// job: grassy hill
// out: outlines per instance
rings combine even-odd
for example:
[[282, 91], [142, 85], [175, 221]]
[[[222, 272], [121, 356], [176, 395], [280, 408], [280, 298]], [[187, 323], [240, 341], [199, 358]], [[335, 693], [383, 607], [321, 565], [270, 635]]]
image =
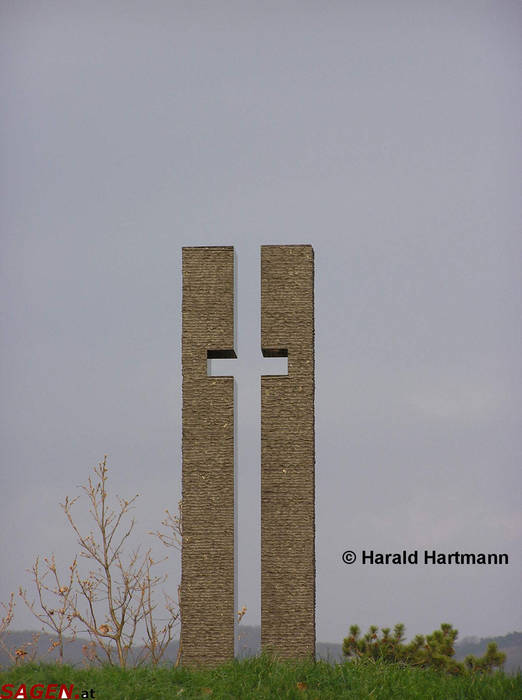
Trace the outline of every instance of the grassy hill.
[[93, 697], [99, 700], [162, 700], [168, 698], [210, 698], [218, 700], [259, 700], [275, 698], [302, 700], [336, 700], [344, 698], [371, 698], [375, 700], [387, 700], [392, 698], [404, 700], [480, 700], [511, 700], [522, 699], [522, 676], [508, 676], [501, 672], [488, 675], [456, 677], [431, 670], [406, 667], [378, 662], [331, 664], [324, 662], [278, 662], [264, 656], [229, 663], [214, 669], [197, 670], [162, 668], [121, 669], [116, 667], [81, 669], [51, 665], [22, 665], [0, 673], [0, 687], [10, 683], [15, 692], [23, 684], [28, 688], [34, 685], [63, 684], [73, 697]]

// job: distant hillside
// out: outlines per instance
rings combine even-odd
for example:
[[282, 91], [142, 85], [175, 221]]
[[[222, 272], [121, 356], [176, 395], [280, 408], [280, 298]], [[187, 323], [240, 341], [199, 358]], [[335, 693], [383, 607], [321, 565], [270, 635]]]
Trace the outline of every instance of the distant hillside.
[[[495, 642], [500, 650], [508, 654], [504, 670], [508, 673], [515, 673], [522, 668], [522, 633], [515, 632], [504, 636], [478, 639], [474, 638], [465, 638], [456, 645], [456, 658], [461, 661], [469, 654], [479, 656], [485, 653], [489, 642]], [[239, 629], [238, 656], [243, 658], [260, 654], [260, 626], [253, 626], [241, 625]], [[335, 663], [343, 660], [342, 645], [338, 643], [330, 643], [318, 642], [316, 646], [316, 658]], [[66, 661], [74, 665], [81, 666], [84, 662], [82, 647], [88, 642], [85, 638], [66, 643], [65, 650]], [[55, 637], [45, 634], [40, 635], [36, 649], [36, 659], [41, 660], [53, 660], [56, 655], [47, 653]], [[13, 632], [7, 634], [5, 640], [10, 649], [17, 649], [27, 642], [31, 642], [34, 632], [30, 631]], [[168, 647], [165, 657], [165, 663], [173, 663], [176, 658], [178, 649], [178, 641], [174, 640]], [[9, 658], [5, 652], [0, 649], [0, 666], [4, 667], [10, 664]], [[140, 653], [142, 647], [136, 647], [136, 656]], [[33, 648], [29, 647], [27, 652], [31, 653]]]
[[[260, 653], [260, 627], [246, 626], [241, 625], [239, 629], [238, 650], [238, 656], [242, 658], [254, 656]], [[77, 639], [66, 643], [64, 650], [67, 662], [76, 665], [82, 665], [84, 658], [82, 647], [89, 641], [85, 639]], [[333, 662], [342, 660], [341, 644], [330, 644], [318, 643], [316, 649], [318, 658], [328, 660]], [[34, 633], [33, 631], [24, 631], [16, 632], [12, 631], [6, 635], [6, 643], [11, 650], [22, 647], [24, 643], [30, 642]], [[55, 637], [43, 633], [38, 640], [36, 650], [36, 659], [54, 659], [57, 653], [49, 654], [48, 651]], [[177, 658], [178, 640], [173, 640], [169, 646], [165, 655], [165, 661], [172, 663]], [[6, 666], [10, 664], [8, 655], [0, 648], [0, 666]], [[143, 647], [137, 646], [135, 653], [138, 657]], [[27, 650], [30, 655], [34, 650], [30, 646]]]

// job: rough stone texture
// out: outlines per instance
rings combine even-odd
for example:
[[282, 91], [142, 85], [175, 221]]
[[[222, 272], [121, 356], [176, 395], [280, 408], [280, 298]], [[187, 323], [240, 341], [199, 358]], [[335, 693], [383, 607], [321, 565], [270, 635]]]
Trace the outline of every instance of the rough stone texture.
[[261, 642], [263, 648], [270, 649], [283, 658], [309, 658], [315, 656], [315, 591], [314, 376], [314, 261], [313, 248], [309, 245], [261, 246], [261, 337], [264, 356], [288, 355], [288, 376], [261, 377]]
[[234, 584], [234, 377], [207, 377], [207, 356], [234, 356], [234, 252], [232, 247], [183, 247], [182, 361], [183, 381], [183, 461], [182, 474], [183, 530], [181, 598], [182, 614], [182, 660], [184, 666], [216, 665], [234, 658], [234, 631], [235, 609]]

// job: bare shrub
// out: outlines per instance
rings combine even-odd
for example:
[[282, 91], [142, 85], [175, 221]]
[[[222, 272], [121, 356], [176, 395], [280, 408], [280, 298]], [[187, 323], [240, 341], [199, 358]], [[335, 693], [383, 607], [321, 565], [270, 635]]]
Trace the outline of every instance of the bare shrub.
[[74, 625], [74, 610], [75, 594], [73, 590], [77, 567], [77, 558], [69, 567], [69, 572], [65, 580], [59, 575], [56, 565], [54, 553], [50, 558], [45, 557], [43, 571], [40, 566], [40, 558], [37, 557], [30, 572], [37, 592], [37, 600], [30, 600], [26, 590], [20, 587], [19, 594], [27, 607], [32, 613], [57, 639], [51, 643], [48, 652], [57, 651], [57, 660], [62, 664], [64, 659], [64, 645], [66, 641], [73, 641], [76, 637], [76, 629]]
[[86, 485], [81, 487], [88, 500], [89, 508], [95, 527], [88, 535], [82, 533], [72, 512], [79, 497], [72, 499], [67, 497], [61, 506], [71, 526], [76, 534], [81, 556], [92, 566], [87, 575], [81, 575], [77, 567], [74, 572], [75, 590], [72, 616], [88, 634], [94, 645], [87, 646], [86, 655], [92, 661], [104, 661], [124, 667], [131, 661], [130, 652], [140, 626], [145, 628], [144, 642], [146, 651], [139, 662], [158, 663], [172, 637], [172, 630], [180, 615], [174, 604], [167, 601], [167, 618], [159, 629], [152, 617], [155, 608], [154, 595], [159, 585], [165, 582], [166, 576], [156, 575], [154, 569], [162, 561], [154, 561], [150, 548], [142, 554], [139, 547], [127, 554], [125, 550], [135, 525], [135, 520], [129, 516], [138, 495], [129, 500], [117, 497], [118, 505], [115, 509], [109, 505], [107, 486], [108, 473], [107, 456], [95, 468]]

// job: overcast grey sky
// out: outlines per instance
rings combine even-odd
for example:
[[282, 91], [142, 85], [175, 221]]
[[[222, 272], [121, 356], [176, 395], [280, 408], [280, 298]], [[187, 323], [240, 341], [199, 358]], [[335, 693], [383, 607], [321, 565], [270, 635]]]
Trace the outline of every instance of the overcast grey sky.
[[[181, 474], [181, 249], [183, 245], [235, 245], [238, 265], [239, 577], [239, 604], [249, 607], [244, 623], [259, 623], [259, 245], [271, 243], [312, 243], [316, 260], [317, 639], [339, 643], [351, 625], [406, 623], [408, 634], [430, 631], [447, 620], [464, 635], [502, 634], [520, 629], [521, 461], [521, 111], [522, 5], [516, 0], [333, 1], [53, 1], [3, 0], [0, 6], [1, 108], [2, 489], [0, 601], [21, 584], [36, 555], [54, 552], [65, 566], [77, 547], [57, 504], [84, 482], [91, 467], [108, 453], [112, 491], [123, 496], [141, 493], [135, 514], [142, 541], [179, 499]], [[419, 550], [508, 552], [511, 562], [505, 567], [346, 566], [340, 559], [344, 549]], [[15, 629], [35, 625], [19, 604]], [[176, 558], [169, 564], [173, 592], [179, 578]]]

